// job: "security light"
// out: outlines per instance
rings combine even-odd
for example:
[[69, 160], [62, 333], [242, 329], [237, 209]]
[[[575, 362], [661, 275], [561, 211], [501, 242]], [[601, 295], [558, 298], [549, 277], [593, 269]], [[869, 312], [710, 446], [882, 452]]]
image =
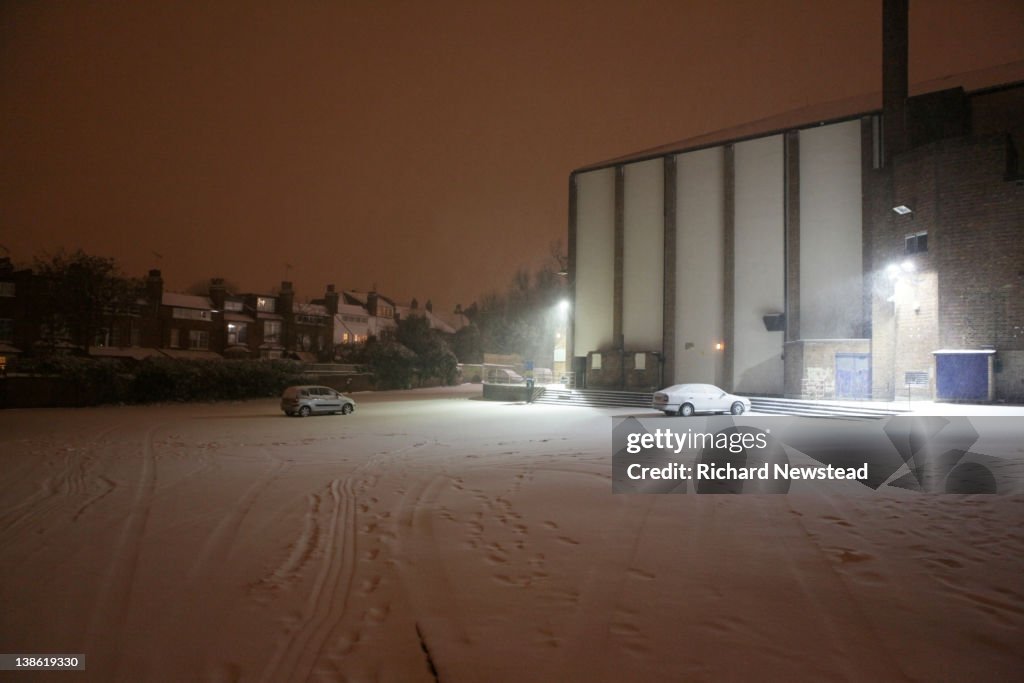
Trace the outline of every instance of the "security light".
[[894, 207], [893, 206], [893, 211], [900, 215], [906, 215], [912, 213], [912, 209], [911, 209], [905, 205], [899, 205]]
[[909, 273], [914, 272], [916, 268], [914, 262], [908, 259], [903, 261], [900, 265], [900, 269], [904, 272]]

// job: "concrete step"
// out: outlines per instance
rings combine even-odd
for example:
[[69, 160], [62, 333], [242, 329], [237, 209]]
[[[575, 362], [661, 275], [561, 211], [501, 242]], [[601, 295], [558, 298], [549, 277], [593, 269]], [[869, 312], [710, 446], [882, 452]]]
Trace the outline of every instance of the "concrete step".
[[888, 407], [872, 406], [869, 402], [853, 405], [845, 403], [796, 399], [757, 397], [751, 397], [752, 411], [760, 413], [772, 414], [824, 417], [841, 417], [859, 419], [880, 419], [908, 412]]
[[599, 407], [651, 407], [652, 394], [636, 392], [612, 391], [588, 389], [560, 389], [544, 388], [534, 399], [535, 403], [555, 405], [565, 405]]

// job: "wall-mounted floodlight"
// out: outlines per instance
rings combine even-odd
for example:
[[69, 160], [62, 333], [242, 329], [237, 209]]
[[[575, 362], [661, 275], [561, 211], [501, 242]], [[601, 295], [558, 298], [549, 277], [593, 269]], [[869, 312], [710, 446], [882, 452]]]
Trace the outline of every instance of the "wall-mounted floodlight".
[[906, 273], [910, 273], [914, 272], [916, 268], [914, 262], [909, 259], [903, 261], [900, 265], [901, 270]]
[[900, 266], [894, 263], [887, 265], [886, 272], [888, 276], [892, 281], [898, 278], [900, 274]]
[[893, 207], [893, 211], [900, 215], [907, 215], [912, 213], [912, 209], [905, 205], [900, 205]]
[[561, 313], [565, 314], [568, 310], [570, 305], [568, 299], [564, 299], [559, 302], [559, 309]]
[[716, 351], [720, 351], [724, 349], [724, 343], [722, 342], [719, 342], [715, 343], [714, 347]]

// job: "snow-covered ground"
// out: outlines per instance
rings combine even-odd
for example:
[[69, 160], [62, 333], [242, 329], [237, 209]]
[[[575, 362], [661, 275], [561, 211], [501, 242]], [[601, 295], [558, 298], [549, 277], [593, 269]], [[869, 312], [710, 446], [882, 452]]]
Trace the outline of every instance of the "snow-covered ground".
[[1, 674], [15, 680], [163, 681], [405, 681], [1022, 680], [1024, 671], [1024, 497], [927, 495], [900, 492], [841, 495], [822, 487], [779, 496], [612, 495], [610, 417], [631, 411], [473, 401], [480, 387], [354, 395], [360, 405], [354, 415], [286, 419], [271, 399], [236, 403], [0, 412], [0, 653], [84, 653], [86, 673]]

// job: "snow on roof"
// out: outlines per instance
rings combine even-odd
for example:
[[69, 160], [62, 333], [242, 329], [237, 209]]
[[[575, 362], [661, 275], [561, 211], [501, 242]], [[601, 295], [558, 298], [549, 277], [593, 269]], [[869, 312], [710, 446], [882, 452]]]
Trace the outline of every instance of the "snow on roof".
[[353, 304], [339, 304], [338, 309], [339, 314], [355, 315], [360, 316], [369, 316], [368, 312], [364, 307]]
[[208, 310], [212, 309], [212, 303], [209, 297], [183, 294], [172, 292], [163, 292], [161, 301], [162, 305], [182, 308], [201, 309]]
[[442, 319], [429, 311], [426, 311], [426, 315], [431, 324], [431, 327], [445, 333], [454, 334], [455, 330], [452, 326]]
[[307, 303], [296, 303], [292, 306], [295, 313], [299, 313], [307, 315], [312, 315], [327, 316], [327, 310], [325, 306], [319, 304]]

